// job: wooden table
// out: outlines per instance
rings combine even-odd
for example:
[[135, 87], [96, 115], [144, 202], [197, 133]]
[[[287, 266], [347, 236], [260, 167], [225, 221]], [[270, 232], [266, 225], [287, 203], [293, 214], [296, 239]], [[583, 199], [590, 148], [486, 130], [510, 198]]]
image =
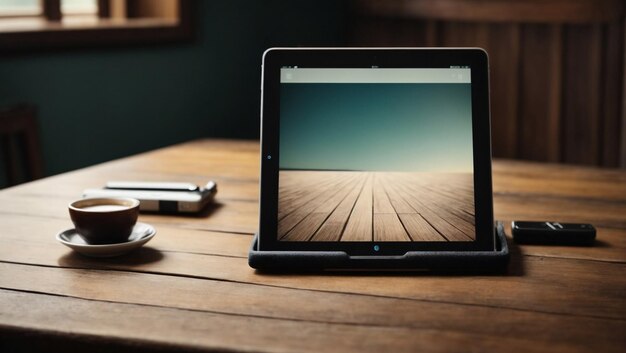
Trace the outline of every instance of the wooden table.
[[[598, 241], [594, 247], [518, 246], [511, 242], [512, 256], [509, 273], [505, 276], [378, 275], [272, 275], [255, 273], [247, 264], [247, 252], [258, 221], [258, 142], [246, 141], [201, 140], [183, 144], [40, 180], [0, 192], [0, 351], [68, 349], [110, 351], [121, 348], [182, 351], [188, 349], [283, 352], [367, 351], [371, 352], [550, 351], [625, 352], [626, 346], [626, 174], [622, 171], [507, 161], [494, 161], [495, 217], [508, 223], [513, 219], [543, 219], [594, 223], [598, 229]], [[202, 183], [211, 178], [218, 182], [217, 204], [200, 217], [141, 215], [140, 220], [154, 225], [159, 233], [147, 246], [127, 256], [106, 260], [90, 259], [74, 253], [54, 240], [56, 232], [71, 225], [65, 206], [86, 188], [102, 186], [107, 180], [176, 180]]]

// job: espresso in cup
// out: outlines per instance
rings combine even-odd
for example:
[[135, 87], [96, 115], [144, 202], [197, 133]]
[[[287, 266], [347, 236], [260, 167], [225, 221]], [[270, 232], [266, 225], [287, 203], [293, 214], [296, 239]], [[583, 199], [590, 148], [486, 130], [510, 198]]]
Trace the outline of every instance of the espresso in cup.
[[73, 202], [69, 205], [69, 209], [70, 217], [79, 235], [89, 244], [109, 244], [127, 241], [137, 221], [139, 210], [139, 201], [131, 198], [94, 198], [90, 199], [84, 199]]

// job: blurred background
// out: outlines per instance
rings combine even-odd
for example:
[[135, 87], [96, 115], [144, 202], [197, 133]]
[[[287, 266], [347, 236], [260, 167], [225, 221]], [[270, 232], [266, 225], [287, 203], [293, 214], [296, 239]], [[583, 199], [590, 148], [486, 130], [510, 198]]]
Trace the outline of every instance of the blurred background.
[[279, 46], [477, 46], [485, 48], [490, 56], [493, 157], [619, 168], [626, 168], [626, 120], [624, 100], [625, 24], [625, 3], [620, 0], [297, 0], [211, 0], [0, 0], [0, 188], [192, 139], [205, 137], [257, 139], [259, 135], [259, 95], [261, 55], [266, 48]]

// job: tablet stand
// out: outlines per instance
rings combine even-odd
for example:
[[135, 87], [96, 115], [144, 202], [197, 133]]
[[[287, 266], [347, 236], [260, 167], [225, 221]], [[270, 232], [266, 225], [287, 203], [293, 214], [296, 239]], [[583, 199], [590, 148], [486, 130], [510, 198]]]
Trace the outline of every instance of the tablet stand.
[[257, 270], [275, 272], [310, 272], [338, 270], [380, 270], [384, 271], [403, 270], [419, 270], [436, 272], [485, 273], [501, 272], [506, 269], [510, 255], [502, 222], [496, 221], [496, 250], [492, 251], [412, 251], [400, 256], [366, 256], [352, 257], [341, 251], [258, 251], [258, 233], [254, 237], [248, 259], [249, 265]]

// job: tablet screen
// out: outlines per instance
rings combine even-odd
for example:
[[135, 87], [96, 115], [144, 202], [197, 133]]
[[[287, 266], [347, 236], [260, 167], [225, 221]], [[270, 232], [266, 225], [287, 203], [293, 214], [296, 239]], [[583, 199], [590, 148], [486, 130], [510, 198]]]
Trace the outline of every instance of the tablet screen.
[[445, 68], [300, 68], [296, 66], [284, 66], [280, 70], [278, 206], [277, 240], [284, 242], [471, 242], [476, 239], [475, 222], [472, 125], [472, 92], [470, 67], [456, 66]]

